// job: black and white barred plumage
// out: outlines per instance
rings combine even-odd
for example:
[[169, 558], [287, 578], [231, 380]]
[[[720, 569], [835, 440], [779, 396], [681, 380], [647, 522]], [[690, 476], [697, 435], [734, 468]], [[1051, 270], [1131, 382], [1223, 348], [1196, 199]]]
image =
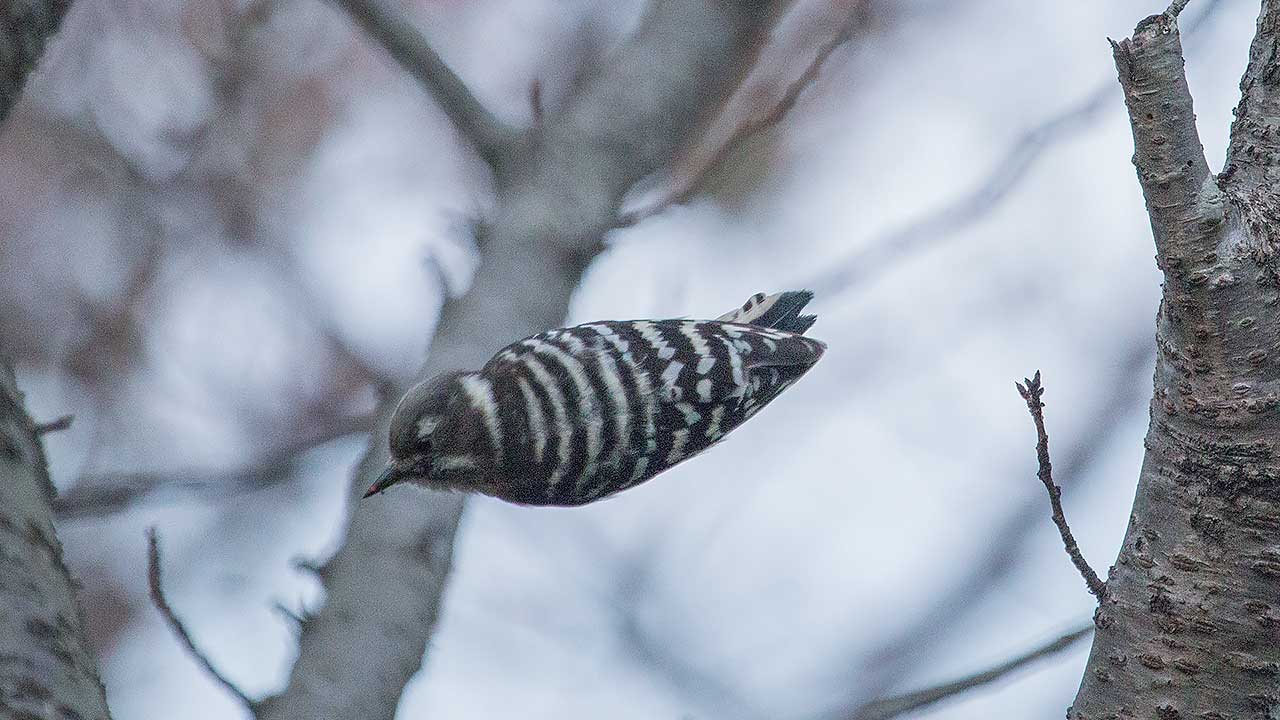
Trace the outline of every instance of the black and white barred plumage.
[[427, 486], [480, 492], [520, 504], [573, 506], [592, 502], [636, 485], [710, 447], [775, 398], [815, 364], [826, 348], [822, 342], [803, 336], [817, 317], [799, 314], [813, 296], [806, 290], [759, 295], [715, 320], [647, 320], [597, 322], [540, 333], [504, 348], [479, 371], [448, 373], [418, 385], [405, 395], [393, 416], [390, 435], [392, 464], [365, 497], [404, 480]]

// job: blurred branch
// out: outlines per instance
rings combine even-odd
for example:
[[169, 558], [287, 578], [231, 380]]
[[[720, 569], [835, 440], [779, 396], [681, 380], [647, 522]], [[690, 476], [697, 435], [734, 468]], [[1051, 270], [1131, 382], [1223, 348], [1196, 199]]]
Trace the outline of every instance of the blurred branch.
[[1052, 517], [1058, 529], [1067, 553], [1078, 571], [1084, 579], [1089, 590], [1100, 601], [1105, 597], [1106, 586], [1084, 558], [1066, 520], [1061, 501], [1061, 488], [1054, 483], [1048, 445], [1048, 438], [1043, 415], [1044, 404], [1042, 400], [1044, 389], [1041, 383], [1041, 374], [1037, 370], [1033, 377], [1024, 380], [1025, 384], [1015, 383], [1020, 395], [1026, 403], [1037, 433], [1036, 451], [1038, 463], [1038, 476], [1048, 492], [1052, 509]]
[[223, 499], [233, 495], [265, 489], [286, 481], [292, 476], [295, 462], [299, 456], [319, 446], [345, 436], [371, 431], [375, 420], [370, 416], [337, 416], [312, 434], [274, 449], [256, 462], [241, 468], [229, 470], [184, 469], [168, 471], [138, 472], [87, 476], [79, 479], [74, 486], [54, 500], [54, 510], [61, 521], [104, 517], [132, 508], [155, 494], [165, 492], [184, 492], [195, 496]]
[[[753, 57], [783, 1], [664, 0], [651, 6], [632, 35], [585, 81], [561, 108], [547, 109], [539, 139], [508, 172], [510, 182], [500, 183], [473, 282], [466, 293], [445, 303], [420, 380], [450, 369], [481, 366], [502, 345], [562, 323], [571, 297], [589, 263], [601, 249], [603, 236], [614, 224], [622, 197], [640, 179], [667, 165], [692, 130], [720, 107]], [[258, 719], [391, 720], [406, 683], [421, 668], [441, 605], [463, 501], [461, 495], [424, 491], [393, 493], [360, 503], [359, 497], [388, 460], [387, 425], [393, 404], [384, 404], [367, 453], [352, 478], [349, 497], [353, 507], [341, 548], [317, 570], [326, 592], [326, 602], [301, 630], [298, 657], [284, 692], [261, 703]]]
[[994, 682], [1036, 661], [1062, 652], [1093, 632], [1093, 625], [1089, 624], [1064, 635], [1028, 652], [990, 668], [953, 681], [918, 691], [870, 702], [853, 713], [850, 720], [889, 720]]
[[70, 428], [74, 420], [74, 416], [70, 414], [66, 414], [59, 417], [52, 421], [33, 424], [32, 429], [37, 435], [42, 435], [54, 432], [62, 431]]
[[[753, 708], [721, 678], [690, 661], [677, 646], [657, 635], [650, 623], [646, 622], [643, 611], [646, 602], [653, 598], [653, 578], [659, 567], [655, 557], [655, 548], [661, 545], [661, 538], [655, 536], [652, 543], [644, 543], [638, 553], [618, 561], [611, 557], [600, 557], [602, 564], [618, 563], [617, 580], [610, 584], [611, 592], [601, 601], [616, 618], [616, 629], [620, 643], [638, 666], [664, 682], [679, 694], [681, 700], [689, 703], [700, 702], [712, 716], [747, 720], [760, 716]], [[587, 547], [605, 547], [601, 538], [596, 543]], [[663, 626], [670, 626], [669, 617]]]
[[899, 228], [877, 235], [829, 269], [802, 284], [827, 297], [855, 288], [860, 284], [882, 276], [904, 262], [940, 246], [963, 231], [985, 219], [998, 208], [1048, 150], [1077, 136], [1091, 127], [1108, 105], [1112, 91], [1109, 83], [1104, 83], [1083, 99], [1063, 112], [1024, 132], [979, 182], [954, 200], [911, 221]]
[[866, 28], [872, 15], [869, 2], [865, 0], [854, 0], [846, 19], [829, 39], [820, 46], [815, 56], [802, 73], [790, 83], [775, 104], [763, 114], [749, 118], [736, 128], [730, 136], [710, 154], [709, 158], [694, 173], [672, 188], [668, 189], [663, 197], [644, 207], [620, 214], [616, 227], [621, 228], [633, 226], [676, 205], [686, 204], [703, 191], [706, 179], [746, 143], [758, 135], [777, 126], [795, 106], [802, 93], [816, 82], [823, 66], [831, 55], [854, 36], [855, 32]]
[[[955, 199], [910, 221], [901, 227], [879, 234], [820, 274], [798, 284], [812, 289], [821, 296], [830, 297], [882, 276], [907, 261], [943, 245], [957, 235], [989, 217], [1049, 151], [1089, 130], [1111, 106], [1115, 92], [1112, 79], [1100, 81], [1095, 89], [1062, 112], [1022, 132], [999, 160], [975, 185]], [[1222, 0], [1209, 0], [1195, 19], [1188, 23], [1186, 34], [1192, 36], [1213, 17]]]
[[23, 405], [24, 400], [8, 360], [0, 359], [0, 708], [5, 718], [75, 717], [98, 720], [110, 718], [95, 659], [86, 639], [83, 615], [76, 597], [76, 585], [63, 561], [63, 549], [56, 532], [49, 504], [55, 494], [42, 444]]
[[532, 126], [536, 128], [542, 125], [544, 113], [544, 105], [542, 95], [542, 84], [540, 80], [535, 79], [529, 84], [528, 99], [530, 109]]
[[21, 93], [31, 72], [43, 54], [48, 41], [57, 32], [66, 13], [71, 4], [70, 0], [7, 0], [0, 4], [0, 124], [6, 119]]
[[182, 645], [217, 683], [242, 702], [251, 713], [255, 710], [256, 703], [218, 670], [204, 652], [199, 649], [183, 623], [176, 615], [165, 597], [161, 583], [161, 566], [158, 536], [155, 527], [149, 527], [146, 533], [148, 545], [148, 566], [147, 575], [150, 598]]
[[385, 0], [337, 0], [338, 4], [407, 71], [426, 88], [457, 129], [474, 147], [483, 160], [498, 173], [517, 134], [489, 112], [464, 83], [434, 50], [423, 35], [397, 10], [390, 7]]

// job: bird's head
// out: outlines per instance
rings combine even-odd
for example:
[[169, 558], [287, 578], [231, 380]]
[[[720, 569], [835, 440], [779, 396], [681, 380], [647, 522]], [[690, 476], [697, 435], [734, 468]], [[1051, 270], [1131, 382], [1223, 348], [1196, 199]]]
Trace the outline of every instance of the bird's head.
[[441, 374], [415, 385], [403, 396], [392, 415], [389, 432], [391, 458], [386, 468], [365, 494], [365, 498], [383, 491], [395, 484], [407, 481], [425, 485], [429, 483], [442, 441], [450, 427], [450, 414], [459, 386], [459, 380], [467, 372], [460, 371]]

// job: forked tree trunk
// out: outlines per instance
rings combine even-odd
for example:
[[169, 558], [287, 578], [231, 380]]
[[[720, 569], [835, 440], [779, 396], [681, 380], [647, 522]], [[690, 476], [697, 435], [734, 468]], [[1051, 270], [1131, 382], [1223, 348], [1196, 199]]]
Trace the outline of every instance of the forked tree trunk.
[[1280, 270], [1277, 260], [1280, 218], [1275, 185], [1280, 176], [1280, 37], [1280, 0], [1265, 0], [1244, 78], [1224, 173], [1211, 175], [1197, 134], [1176, 22], [1181, 3], [1138, 24], [1133, 36], [1113, 46], [1135, 140], [1134, 162], [1145, 197], [1165, 285], [1155, 333], [1158, 353], [1145, 456], [1128, 530], [1096, 617], [1097, 634], [1069, 719], [1147, 718], [1195, 720], [1275, 719], [1280, 713]]

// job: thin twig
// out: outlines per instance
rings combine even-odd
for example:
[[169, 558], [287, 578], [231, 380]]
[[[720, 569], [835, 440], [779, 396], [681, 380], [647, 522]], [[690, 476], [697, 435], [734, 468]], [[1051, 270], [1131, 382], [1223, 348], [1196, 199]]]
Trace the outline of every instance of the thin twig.
[[1040, 659], [1062, 652], [1090, 634], [1094, 629], [1091, 624], [1068, 633], [1026, 653], [988, 669], [953, 681], [922, 690], [871, 702], [858, 709], [852, 716], [853, 720], [887, 720], [934, 704], [946, 699], [996, 681], [1021, 668]]
[[705, 180], [746, 142], [779, 124], [794, 107], [802, 93], [816, 81], [824, 64], [834, 51], [849, 41], [856, 31], [868, 22], [870, 14], [867, 2], [854, 2], [847, 19], [820, 48], [814, 58], [800, 75], [790, 83], [775, 105], [766, 113], [746, 120], [719, 146], [713, 151], [707, 161], [687, 180], [666, 192], [663, 197], [642, 208], [620, 214], [616, 224], [617, 228], [631, 227], [676, 205], [686, 204], [702, 191]]
[[148, 544], [148, 582], [150, 598], [181, 643], [185, 648], [215, 681], [237, 698], [252, 712], [257, 704], [216, 668], [209, 659], [197, 646], [183, 623], [176, 615], [164, 595], [161, 584], [161, 565], [158, 536], [155, 527], [149, 527], [146, 533]]
[[389, 7], [384, 0], [338, 0], [338, 4], [407, 71], [423, 85], [448, 116], [459, 132], [471, 142], [480, 156], [495, 172], [499, 172], [508, 150], [517, 134], [489, 112], [464, 83], [434, 50], [423, 35], [396, 11]]
[[1037, 432], [1037, 442], [1038, 476], [1048, 492], [1052, 508], [1052, 517], [1058, 528], [1067, 553], [1087, 584], [1089, 591], [1100, 600], [1104, 597], [1106, 586], [1084, 558], [1068, 525], [1061, 503], [1061, 488], [1053, 482], [1047, 435], [1043, 415], [1044, 404], [1041, 399], [1044, 391], [1039, 370], [1032, 378], [1024, 379], [1025, 384], [1014, 383], [1026, 403]]
[[[1040, 496], [1028, 495], [1007, 511], [1003, 519], [993, 525], [984, 549], [971, 555], [962, 578], [949, 587], [934, 593], [935, 599], [926, 612], [901, 631], [882, 638], [875, 649], [861, 652], [861, 660], [837, 680], [858, 688], [845, 707], [857, 707], [868, 698], [880, 697], [913, 668], [933, 657], [933, 650], [965, 624], [965, 618], [979, 611], [985, 599], [1004, 585], [1022, 565], [1021, 559], [1027, 555], [1025, 548], [1034, 536], [1043, 502]], [[1154, 352], [1145, 336], [1133, 340], [1118, 373], [1097, 396], [1103, 400], [1084, 414], [1098, 419], [1058, 462], [1057, 478], [1066, 489], [1081, 486], [1091, 479], [1093, 469], [1117, 439], [1117, 429], [1137, 413], [1146, 411], [1144, 382], [1150, 378]]]
[[65, 430], [71, 427], [74, 417], [69, 413], [49, 422], [37, 423], [32, 426], [32, 430], [38, 435], [43, 435], [53, 432]]

